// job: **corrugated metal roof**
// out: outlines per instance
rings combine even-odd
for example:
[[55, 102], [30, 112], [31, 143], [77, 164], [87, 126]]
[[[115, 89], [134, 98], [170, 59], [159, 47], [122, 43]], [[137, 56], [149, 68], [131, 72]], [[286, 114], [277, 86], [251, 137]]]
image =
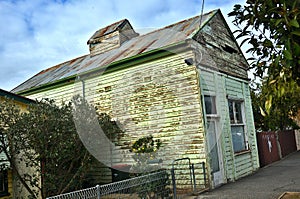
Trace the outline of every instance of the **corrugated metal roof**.
[[[93, 56], [87, 55], [65, 62], [42, 71], [12, 90], [12, 92], [18, 92], [41, 86], [46, 84], [50, 84], [57, 81], [92, 70], [96, 68], [100, 68], [117, 61], [144, 53], [180, 42], [190, 38], [200, 29], [200, 20], [203, 27], [218, 10], [215, 10], [203, 15], [202, 17], [198, 16], [185, 20], [179, 22], [154, 31], [146, 34], [135, 37], [124, 43], [118, 48], [112, 50], [98, 55]], [[107, 27], [111, 27], [104, 32], [108, 33], [125, 21], [122, 20]]]

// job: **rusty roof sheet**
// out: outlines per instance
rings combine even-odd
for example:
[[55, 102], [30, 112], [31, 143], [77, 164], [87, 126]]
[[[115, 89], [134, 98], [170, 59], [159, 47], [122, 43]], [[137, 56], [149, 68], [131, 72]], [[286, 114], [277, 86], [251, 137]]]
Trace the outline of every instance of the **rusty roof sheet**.
[[[148, 52], [152, 50], [157, 49], [183, 41], [192, 37], [200, 28], [200, 20], [203, 27], [206, 23], [218, 10], [215, 10], [203, 15], [202, 17], [198, 16], [185, 20], [179, 22], [140, 36], [135, 37], [121, 45], [120, 47], [104, 53], [93, 56], [87, 55], [65, 62], [42, 71], [26, 81], [12, 90], [12, 92], [18, 93], [18, 92], [41, 86], [46, 84], [48, 85], [52, 83], [68, 77], [75, 76], [94, 69], [104, 67], [117, 61]], [[106, 30], [106, 32], [111, 31], [125, 21], [122, 20], [117, 22], [110, 28]]]

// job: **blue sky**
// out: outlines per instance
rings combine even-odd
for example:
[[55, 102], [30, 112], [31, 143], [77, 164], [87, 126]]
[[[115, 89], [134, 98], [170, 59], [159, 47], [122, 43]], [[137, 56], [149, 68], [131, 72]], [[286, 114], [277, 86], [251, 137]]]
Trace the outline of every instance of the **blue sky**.
[[[57, 64], [88, 53], [88, 47], [86, 43], [95, 31], [116, 21], [127, 18], [137, 32], [143, 32], [144, 29], [149, 28], [157, 29], [187, 18], [200, 14], [201, 8], [202, 0], [0, 0], [0, 65], [1, 69], [0, 78], [0, 89], [10, 90], [42, 70]], [[227, 19], [227, 14], [232, 10], [234, 5], [238, 3], [243, 4], [246, 0], [205, 0], [204, 8], [204, 12], [220, 8], [231, 28], [234, 28], [231, 24], [232, 19]]]

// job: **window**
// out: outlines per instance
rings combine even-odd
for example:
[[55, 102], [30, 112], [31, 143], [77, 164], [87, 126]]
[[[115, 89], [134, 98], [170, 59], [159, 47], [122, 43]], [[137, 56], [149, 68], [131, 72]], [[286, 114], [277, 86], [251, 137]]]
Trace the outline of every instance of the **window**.
[[243, 151], [248, 149], [245, 132], [245, 127], [243, 113], [243, 103], [242, 101], [234, 100], [228, 100], [229, 111], [229, 115], [231, 127], [232, 140], [234, 152], [238, 152]]
[[1, 196], [5, 196], [9, 195], [8, 190], [8, 179], [7, 170], [3, 170], [1, 171], [0, 172], [0, 198]]
[[216, 107], [216, 101], [215, 96], [213, 96], [205, 95], [204, 98], [205, 103], [205, 107], [206, 115], [215, 115], [217, 114]]

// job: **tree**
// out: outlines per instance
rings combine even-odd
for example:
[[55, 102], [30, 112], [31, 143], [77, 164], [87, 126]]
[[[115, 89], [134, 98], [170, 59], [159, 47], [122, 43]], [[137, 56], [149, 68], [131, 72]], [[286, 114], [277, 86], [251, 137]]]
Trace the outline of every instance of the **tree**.
[[258, 87], [260, 93], [252, 89], [251, 92], [252, 105], [256, 131], [266, 131], [285, 130], [290, 128], [295, 129], [300, 128], [296, 124], [291, 113], [297, 113], [298, 108], [300, 103], [300, 87], [297, 88], [296, 92], [291, 92], [287, 91], [283, 97], [274, 99], [273, 104], [270, 109], [269, 114], [266, 114], [262, 108], [267, 97], [265, 93], [268, 92], [268, 85], [264, 84]]
[[[31, 198], [38, 198], [40, 193], [44, 199], [46, 196], [57, 195], [63, 193], [83, 188], [93, 179], [89, 179], [88, 171], [97, 161], [91, 156], [82, 143], [77, 133], [73, 119], [72, 108], [72, 103], [63, 104], [59, 106], [52, 100], [46, 100], [44, 99], [28, 106], [28, 111], [21, 113], [16, 106], [7, 101], [0, 104], [0, 128], [1, 132], [0, 149], [5, 153], [13, 171], [16, 174], [19, 181], [29, 193]], [[99, 124], [106, 128], [111, 128], [110, 132], [120, 131], [114, 122], [107, 114], [99, 114]]]
[[[243, 38], [241, 45], [248, 43], [250, 46], [246, 53], [252, 53], [253, 57], [249, 58], [250, 64], [250, 68], [253, 68], [257, 77], [263, 78], [264, 84], [269, 88], [263, 93], [266, 96], [263, 108], [265, 109], [267, 114], [270, 114], [271, 106], [275, 106], [279, 100], [290, 92], [295, 92], [300, 85], [300, 8], [300, 1], [282, 0], [247, 0], [245, 6], [235, 5], [233, 11], [228, 15], [236, 18], [232, 21], [238, 29], [235, 33], [237, 33], [237, 38]], [[295, 109], [291, 107], [288, 107], [291, 112]]]

